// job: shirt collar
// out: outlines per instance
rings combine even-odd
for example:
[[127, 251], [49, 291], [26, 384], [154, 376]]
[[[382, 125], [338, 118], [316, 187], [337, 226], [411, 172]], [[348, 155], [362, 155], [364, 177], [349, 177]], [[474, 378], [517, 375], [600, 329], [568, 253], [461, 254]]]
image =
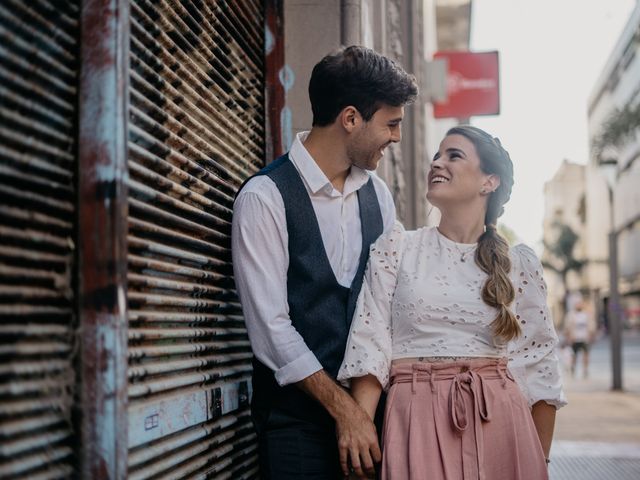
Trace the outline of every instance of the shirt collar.
[[[290, 149], [289, 156], [299, 173], [311, 192], [315, 194], [329, 185], [333, 191], [334, 190], [329, 180], [309, 153], [303, 144], [309, 134], [308, 130], [297, 134]], [[353, 165], [345, 182], [345, 186], [342, 195], [346, 195], [361, 188], [369, 179], [369, 172]]]

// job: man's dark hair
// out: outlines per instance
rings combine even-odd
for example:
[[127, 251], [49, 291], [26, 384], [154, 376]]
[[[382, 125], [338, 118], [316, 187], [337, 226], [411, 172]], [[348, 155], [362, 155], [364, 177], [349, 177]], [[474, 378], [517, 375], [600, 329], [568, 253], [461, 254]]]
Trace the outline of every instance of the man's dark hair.
[[309, 85], [309, 93], [313, 115], [313, 126], [328, 126], [346, 106], [355, 106], [365, 121], [369, 121], [377, 110], [384, 104], [397, 107], [412, 103], [416, 98], [418, 91], [415, 77], [406, 72], [392, 60], [370, 49], [359, 46], [349, 46], [338, 50], [324, 57], [313, 69]]

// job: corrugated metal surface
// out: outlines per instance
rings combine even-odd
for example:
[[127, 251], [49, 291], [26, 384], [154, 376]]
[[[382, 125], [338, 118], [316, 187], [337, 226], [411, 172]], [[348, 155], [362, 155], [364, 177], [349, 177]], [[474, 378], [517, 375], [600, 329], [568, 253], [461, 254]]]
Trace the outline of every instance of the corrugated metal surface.
[[230, 251], [230, 226], [233, 197], [242, 181], [262, 166], [264, 157], [264, 15], [262, 1], [136, 0], [131, 3], [131, 49], [129, 149], [129, 246], [128, 269], [129, 341], [129, 479], [164, 478], [251, 478], [257, 475], [255, 437], [248, 414], [251, 352], [233, 284]]
[[0, 478], [23, 478], [38, 479], [69, 478], [75, 470], [76, 458], [73, 450], [71, 413], [75, 378], [73, 363], [75, 344], [74, 286], [76, 211], [76, 136], [78, 64], [79, 8], [75, 1], [7, 0], [0, 3]]

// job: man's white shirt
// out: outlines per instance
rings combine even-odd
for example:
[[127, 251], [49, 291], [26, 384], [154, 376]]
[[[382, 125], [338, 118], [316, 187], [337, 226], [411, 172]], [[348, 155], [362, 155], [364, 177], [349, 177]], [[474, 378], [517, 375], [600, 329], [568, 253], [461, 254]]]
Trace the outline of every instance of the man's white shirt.
[[[290, 321], [287, 299], [288, 241], [284, 203], [278, 188], [268, 176], [262, 175], [249, 180], [235, 200], [232, 230], [232, 252], [235, 281], [253, 351], [259, 361], [275, 371], [275, 378], [280, 385], [296, 383], [323, 368]], [[302, 132], [296, 136], [289, 153], [289, 157], [302, 179], [314, 209], [328, 260], [339, 284], [349, 288], [357, 271], [362, 244], [362, 236], [357, 191], [372, 177], [382, 216], [384, 233], [391, 230], [395, 221], [395, 208], [392, 196], [384, 182], [375, 174], [353, 166], [347, 178], [342, 193], [335, 189], [303, 145], [308, 132]]]

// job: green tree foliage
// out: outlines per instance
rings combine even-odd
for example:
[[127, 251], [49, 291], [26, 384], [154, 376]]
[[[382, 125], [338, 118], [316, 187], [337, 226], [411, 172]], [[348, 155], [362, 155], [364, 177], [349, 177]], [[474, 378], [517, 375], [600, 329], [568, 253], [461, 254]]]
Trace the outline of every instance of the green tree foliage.
[[544, 242], [544, 248], [545, 250], [542, 262], [544, 267], [556, 273], [561, 279], [564, 289], [564, 296], [563, 309], [566, 308], [566, 302], [569, 292], [568, 279], [568, 275], [571, 271], [580, 272], [586, 263], [585, 261], [575, 257], [574, 252], [575, 247], [580, 237], [567, 225], [559, 221], [554, 222], [553, 227], [557, 234], [556, 240], [552, 243]]
[[623, 109], [616, 109], [607, 119], [603, 124], [601, 133], [595, 137], [592, 143], [593, 152], [596, 158], [600, 161], [610, 160], [611, 158], [616, 159], [618, 149], [635, 136], [640, 127], [640, 104], [633, 106], [626, 105]]

